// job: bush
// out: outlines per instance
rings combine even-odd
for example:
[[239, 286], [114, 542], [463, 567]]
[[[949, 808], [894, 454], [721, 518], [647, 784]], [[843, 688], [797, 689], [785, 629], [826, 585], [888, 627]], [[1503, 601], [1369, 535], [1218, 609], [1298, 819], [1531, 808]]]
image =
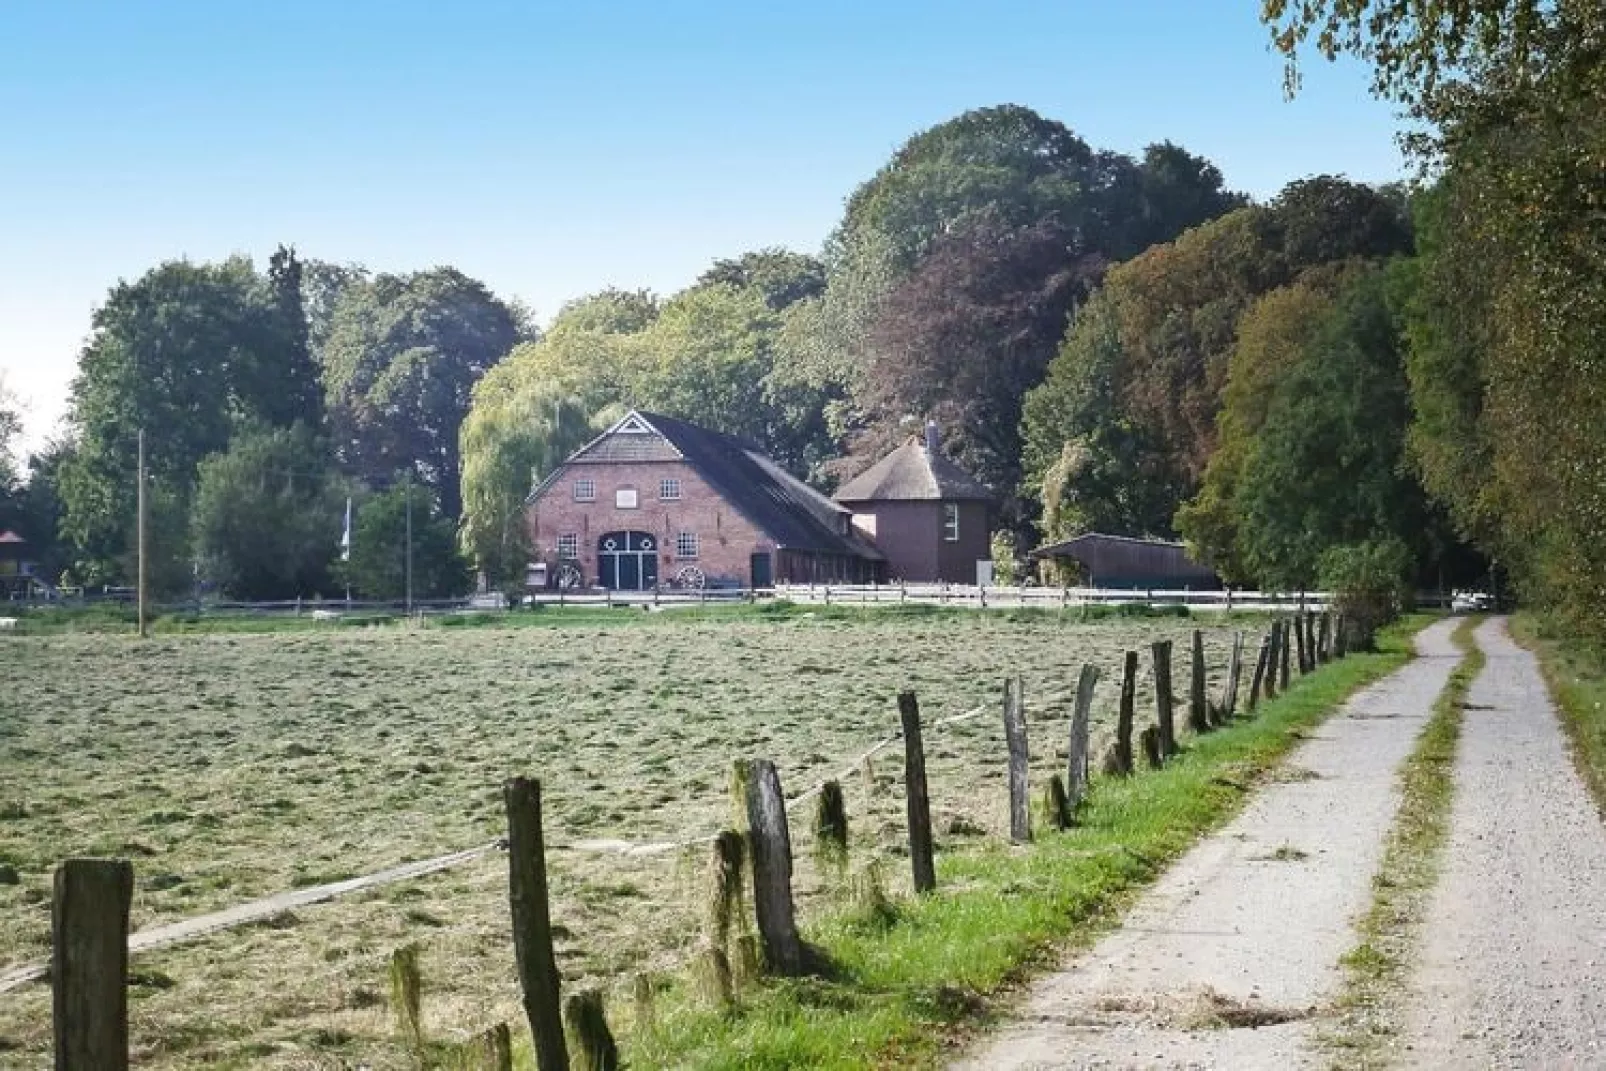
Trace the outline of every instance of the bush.
[[1390, 538], [1333, 547], [1322, 554], [1318, 568], [1321, 585], [1334, 596], [1333, 608], [1341, 617], [1349, 631], [1349, 647], [1353, 650], [1375, 650], [1375, 636], [1377, 629], [1399, 616], [1409, 596], [1408, 578], [1412, 564], [1411, 552], [1400, 539]]

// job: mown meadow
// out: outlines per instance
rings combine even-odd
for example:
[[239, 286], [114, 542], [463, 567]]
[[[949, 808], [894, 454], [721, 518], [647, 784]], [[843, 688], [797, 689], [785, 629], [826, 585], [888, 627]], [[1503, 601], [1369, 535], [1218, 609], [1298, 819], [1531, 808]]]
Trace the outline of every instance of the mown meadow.
[[[698, 946], [703, 923], [703, 852], [636, 857], [596, 850], [593, 841], [655, 841], [709, 834], [729, 823], [728, 773], [734, 758], [771, 757], [793, 795], [836, 773], [896, 725], [896, 691], [914, 687], [930, 721], [982, 707], [986, 714], [928, 732], [927, 751], [941, 849], [954, 852], [1007, 831], [1000, 683], [1007, 672], [1024, 676], [1039, 769], [1063, 755], [1070, 686], [1084, 659], [1103, 667], [1095, 737], [1112, 721], [1121, 653], [1163, 636], [1177, 640], [1179, 678], [1192, 622], [1174, 617], [1080, 621], [1044, 614], [796, 612], [580, 616], [549, 627], [381, 627], [158, 636], [145, 640], [100, 632], [8, 637], [0, 709], [0, 863], [16, 870], [17, 884], [0, 885], [0, 970], [48, 956], [50, 871], [66, 855], [126, 856], [136, 864], [135, 929], [482, 843], [503, 833], [502, 779], [518, 772], [543, 779], [560, 962], [567, 983], [622, 985], [639, 972], [679, 972]], [[519, 1017], [507, 917], [505, 860], [495, 853], [459, 869], [308, 908], [135, 959], [131, 1012], [135, 1051], [147, 1065], [242, 1064], [408, 1066], [387, 1004], [385, 970], [390, 951], [414, 941], [422, 947], [426, 1029], [446, 1039]], [[883, 855], [892, 892], [903, 882], [901, 753], [895, 747], [845, 779], [856, 861]], [[48, 1040], [48, 987], [33, 985], [0, 998], [0, 1061], [42, 1059]], [[806, 807], [793, 813], [802, 917], [842, 892], [810, 859]], [[1216, 688], [1232, 634], [1220, 624], [1204, 630]]]

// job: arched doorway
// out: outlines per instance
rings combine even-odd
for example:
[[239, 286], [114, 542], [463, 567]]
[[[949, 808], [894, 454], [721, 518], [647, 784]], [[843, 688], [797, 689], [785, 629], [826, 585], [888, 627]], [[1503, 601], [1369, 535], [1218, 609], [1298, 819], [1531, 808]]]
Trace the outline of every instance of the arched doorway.
[[653, 534], [636, 531], [619, 531], [602, 534], [598, 542], [599, 583], [605, 588], [629, 591], [651, 590], [656, 586], [658, 577], [658, 540]]

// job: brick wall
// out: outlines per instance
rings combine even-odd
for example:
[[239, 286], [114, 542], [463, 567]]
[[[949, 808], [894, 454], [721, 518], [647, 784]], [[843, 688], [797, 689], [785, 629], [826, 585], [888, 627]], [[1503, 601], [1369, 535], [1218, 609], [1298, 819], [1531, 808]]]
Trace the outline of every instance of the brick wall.
[[[646, 462], [566, 465], [543, 494], [531, 503], [528, 516], [536, 560], [547, 562], [550, 576], [558, 564], [557, 547], [559, 536], [571, 534], [577, 537], [580, 569], [588, 586], [598, 582], [598, 541], [604, 533], [625, 530], [651, 533], [657, 537], [659, 552], [658, 572], [660, 583], [668, 585], [682, 566], [695, 563], [712, 584], [749, 584], [752, 553], [773, 553], [775, 545], [709, 487], [687, 463], [676, 461], [650, 461]], [[684, 531], [697, 534], [699, 546], [696, 559], [681, 559], [677, 554], [677, 536]], [[576, 502], [573, 497], [573, 485], [578, 478], [595, 481], [595, 502]], [[679, 479], [681, 497], [677, 502], [660, 500], [660, 481], [666, 478]], [[636, 489], [638, 506], [634, 509], [616, 508], [615, 491], [632, 487]]]

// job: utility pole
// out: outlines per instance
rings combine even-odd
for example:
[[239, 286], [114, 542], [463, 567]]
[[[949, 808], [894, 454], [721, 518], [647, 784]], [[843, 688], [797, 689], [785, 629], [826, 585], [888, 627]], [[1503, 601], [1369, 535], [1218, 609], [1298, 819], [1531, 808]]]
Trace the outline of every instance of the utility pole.
[[406, 611], [410, 617], [413, 609], [413, 539], [412, 516], [412, 471], [410, 467], [405, 475], [406, 552], [405, 557], [405, 577]]
[[136, 504], [137, 514], [136, 528], [137, 552], [137, 618], [139, 635], [143, 638], [147, 635], [146, 606], [147, 562], [147, 522], [145, 442], [145, 432], [141, 428], [138, 434], [137, 488]]

